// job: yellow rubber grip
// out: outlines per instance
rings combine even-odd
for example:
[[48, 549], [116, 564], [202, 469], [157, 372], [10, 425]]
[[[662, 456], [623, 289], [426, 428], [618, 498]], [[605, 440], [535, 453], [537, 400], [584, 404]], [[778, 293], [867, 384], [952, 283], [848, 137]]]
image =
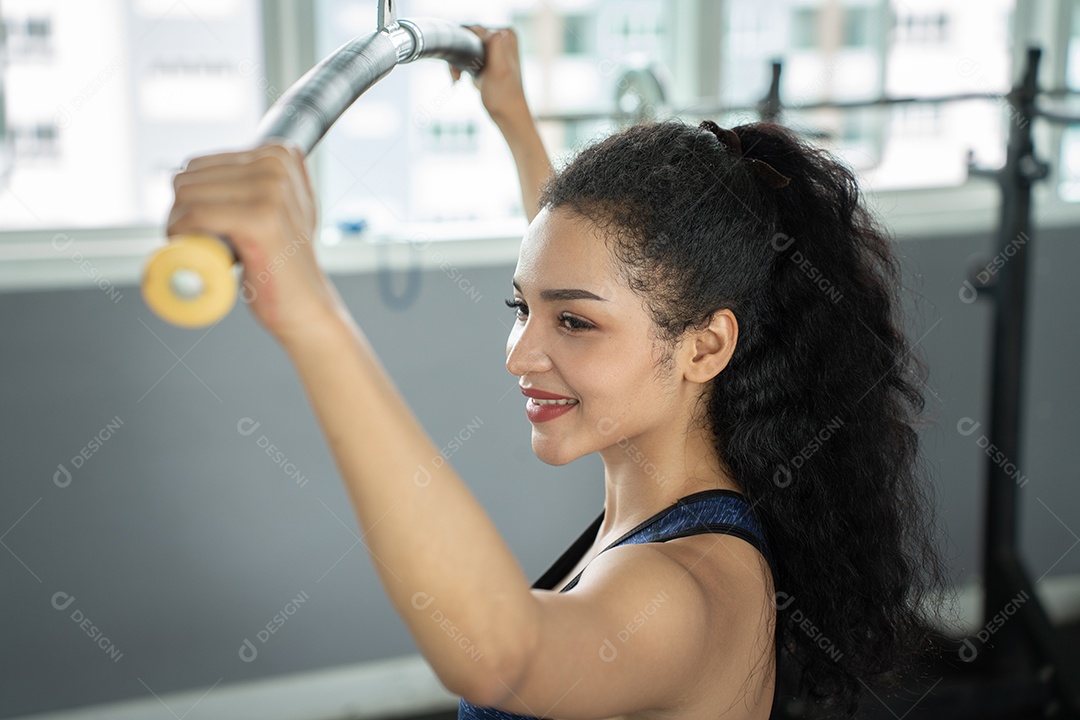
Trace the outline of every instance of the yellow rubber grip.
[[165, 321], [181, 327], [193, 328], [211, 325], [226, 316], [235, 303], [239, 286], [233, 272], [234, 254], [225, 241], [212, 235], [192, 234], [174, 237], [169, 244], [152, 255], [145, 266], [141, 288], [144, 301], [151, 310]]

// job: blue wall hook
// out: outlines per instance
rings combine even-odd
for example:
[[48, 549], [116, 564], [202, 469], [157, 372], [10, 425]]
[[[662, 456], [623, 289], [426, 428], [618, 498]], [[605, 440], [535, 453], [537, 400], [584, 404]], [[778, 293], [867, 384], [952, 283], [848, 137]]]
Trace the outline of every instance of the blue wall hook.
[[395, 310], [405, 310], [413, 305], [420, 292], [422, 268], [422, 260], [413, 254], [407, 274], [404, 289], [400, 295], [395, 294], [393, 284], [393, 272], [389, 261], [388, 248], [389, 242], [377, 242], [377, 272], [380, 294], [386, 306]]

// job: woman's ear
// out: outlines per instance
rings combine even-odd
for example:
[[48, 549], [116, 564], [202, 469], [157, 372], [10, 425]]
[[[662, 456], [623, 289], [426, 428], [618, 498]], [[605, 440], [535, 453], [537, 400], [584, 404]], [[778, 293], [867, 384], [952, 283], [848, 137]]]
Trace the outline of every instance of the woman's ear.
[[690, 331], [684, 339], [680, 351], [684, 377], [692, 382], [705, 383], [711, 380], [727, 366], [733, 354], [738, 338], [738, 326], [736, 318], [730, 309], [724, 308], [714, 311], [708, 326], [703, 329]]

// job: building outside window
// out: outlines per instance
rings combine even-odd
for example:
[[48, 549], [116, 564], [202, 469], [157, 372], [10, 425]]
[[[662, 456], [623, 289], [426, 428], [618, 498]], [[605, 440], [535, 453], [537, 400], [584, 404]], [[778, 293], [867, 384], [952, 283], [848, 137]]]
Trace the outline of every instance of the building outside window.
[[[771, 61], [782, 60], [783, 121], [841, 154], [871, 191], [956, 187], [966, 182], [968, 151], [990, 166], [1001, 161], [1009, 118], [1001, 103], [990, 99], [933, 106], [849, 110], [808, 108], [819, 102], [869, 100], [885, 95], [933, 96], [961, 92], [1004, 93], [1012, 83], [1011, 38], [1014, 0], [725, 0], [712, 15], [679, 19], [694, 3], [665, 0], [463, 0], [450, 6], [435, 0], [413, 0], [399, 7], [400, 16], [441, 16], [455, 22], [513, 26], [519, 33], [526, 92], [557, 165], [583, 145], [618, 128], [610, 117], [623, 71], [651, 63], [669, 83], [665, 114], [697, 123], [703, 113], [726, 124], [756, 120], [753, 107], [767, 91]], [[285, 88], [271, 86], [262, 47], [265, 12], [259, 0], [83, 0], [1, 0], [6, 43], [2, 101], [6, 173], [0, 173], [0, 231], [161, 225], [172, 198], [170, 177], [190, 155], [249, 146], [261, 113]], [[444, 62], [424, 61], [396, 70], [366, 93], [326, 136], [313, 158], [328, 241], [363, 235], [431, 236], [445, 239], [519, 236], [525, 224], [512, 158], [467, 76], [455, 86]], [[351, 37], [375, 30], [375, 4], [344, 0], [319, 0], [311, 5], [313, 57], [322, 57]], [[706, 44], [715, 55], [715, 83], [687, 88], [679, 50]], [[1061, 196], [1077, 200], [1080, 175], [1076, 133], [1065, 131], [1061, 151]], [[1069, 83], [1077, 87], [1076, 30], [1068, 51]]]

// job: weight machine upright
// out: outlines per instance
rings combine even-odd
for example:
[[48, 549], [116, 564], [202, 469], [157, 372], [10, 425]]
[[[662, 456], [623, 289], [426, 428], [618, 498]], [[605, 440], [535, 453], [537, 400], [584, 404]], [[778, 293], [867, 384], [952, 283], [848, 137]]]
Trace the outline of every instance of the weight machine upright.
[[[984, 283], [971, 282], [980, 295], [992, 301], [993, 325], [990, 382], [991, 400], [987, 439], [1015, 467], [1022, 466], [1021, 433], [1028, 290], [1029, 252], [1032, 244], [1031, 191], [1035, 182], [1048, 176], [1048, 165], [1035, 157], [1031, 122], [1040, 114], [1036, 101], [1038, 93], [1037, 76], [1041, 50], [1032, 46], [1027, 52], [1023, 75], [1006, 98], [1014, 111], [1010, 124], [1005, 166], [997, 171], [971, 167], [972, 174], [995, 178], [1003, 192], [995, 257], [1002, 258], [1000, 269]], [[1069, 654], [1056, 633], [1021, 560], [1018, 545], [1019, 483], [1007, 470], [1005, 462], [987, 462], [983, 551], [983, 628], [988, 628], [996, 615], [1010, 606], [1016, 611], [987, 637], [992, 647], [978, 647], [980, 663], [993, 675], [1013, 676], [1024, 671], [1024, 650], [1028, 650], [1039, 680], [1053, 687], [1053, 697], [1043, 711], [1059, 717], [1080, 717], [1080, 672], [1074, 655]]]

